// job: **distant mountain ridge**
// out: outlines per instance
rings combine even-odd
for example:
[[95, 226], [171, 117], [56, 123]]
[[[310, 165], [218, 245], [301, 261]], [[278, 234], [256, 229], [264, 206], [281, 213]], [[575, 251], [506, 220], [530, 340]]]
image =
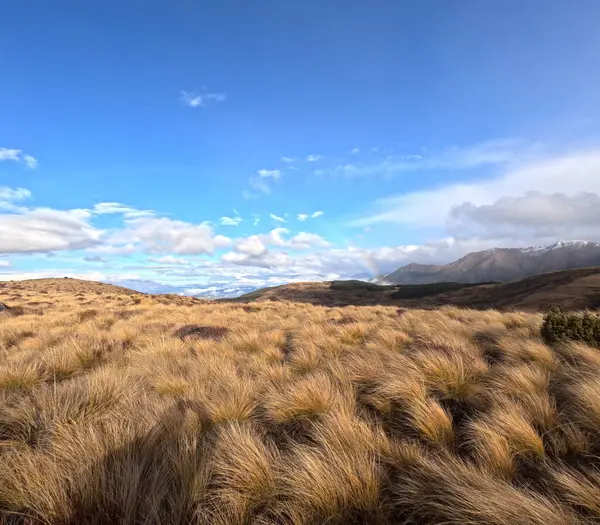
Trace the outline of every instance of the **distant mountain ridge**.
[[553, 271], [577, 269], [593, 266], [600, 266], [600, 243], [589, 241], [560, 241], [549, 246], [521, 248], [494, 248], [469, 254], [447, 265], [431, 265], [412, 263], [399, 268], [385, 277], [386, 282], [397, 284], [418, 284], [448, 282], [473, 283], [482, 282], [509, 282]]

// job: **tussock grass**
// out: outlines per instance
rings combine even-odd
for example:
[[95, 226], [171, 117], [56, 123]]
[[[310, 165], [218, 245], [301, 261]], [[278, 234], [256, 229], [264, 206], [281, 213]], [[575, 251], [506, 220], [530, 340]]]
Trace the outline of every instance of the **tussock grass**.
[[450, 306], [435, 310], [405, 310], [399, 316], [394, 306], [327, 308], [284, 301], [243, 306], [228, 302], [212, 303], [168, 296], [145, 296], [105, 286], [68, 280], [12, 283], [0, 287], [0, 299], [23, 315], [0, 315], [0, 524], [158, 523], [171, 524], [360, 524], [583, 525], [600, 522], [600, 352], [578, 341], [546, 346], [539, 337], [541, 317], [531, 313], [465, 310]]

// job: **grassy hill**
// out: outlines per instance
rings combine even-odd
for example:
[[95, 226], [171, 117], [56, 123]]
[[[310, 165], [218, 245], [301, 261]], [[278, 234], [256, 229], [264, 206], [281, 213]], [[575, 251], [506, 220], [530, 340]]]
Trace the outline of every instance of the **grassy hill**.
[[570, 309], [600, 308], [600, 267], [552, 272], [508, 283], [484, 283], [470, 284], [453, 282], [410, 285], [379, 286], [358, 281], [342, 281], [295, 283], [259, 290], [242, 296], [234, 301], [244, 302], [265, 301], [290, 301], [329, 306], [368, 305], [392, 305], [413, 308], [436, 308], [446, 305], [452, 305], [480, 309], [488, 309], [542, 311], [554, 306]]
[[[307, 302], [267, 301], [294, 286], [273, 289], [251, 304], [144, 295], [109, 285], [62, 279], [4, 283], [0, 288], [0, 301], [9, 307], [0, 314], [0, 524], [42, 524], [160, 523], [169, 524], [362, 524], [585, 525], [600, 521], [600, 351], [580, 344], [544, 345], [539, 336], [541, 317], [538, 313], [464, 309], [451, 306], [428, 310], [398, 310], [397, 306], [317, 306]], [[557, 297], [585, 294], [585, 278], [594, 287], [596, 273], [571, 279], [555, 274], [533, 291], [546, 297], [550, 286]], [[326, 292], [391, 295], [395, 290], [353, 290]], [[526, 303], [517, 284], [512, 297]], [[446, 293], [473, 293], [478, 287]]]

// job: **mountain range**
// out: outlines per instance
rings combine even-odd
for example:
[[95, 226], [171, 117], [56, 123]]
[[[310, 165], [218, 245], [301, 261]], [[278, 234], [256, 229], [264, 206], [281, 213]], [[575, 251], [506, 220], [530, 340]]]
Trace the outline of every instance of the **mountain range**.
[[470, 283], [487, 282], [509, 282], [553, 271], [583, 268], [593, 266], [600, 266], [600, 243], [588, 241], [560, 241], [549, 246], [522, 248], [496, 248], [470, 253], [454, 262], [444, 265], [429, 265], [412, 263], [399, 268], [385, 277], [386, 282], [394, 284], [418, 284], [448, 282]]

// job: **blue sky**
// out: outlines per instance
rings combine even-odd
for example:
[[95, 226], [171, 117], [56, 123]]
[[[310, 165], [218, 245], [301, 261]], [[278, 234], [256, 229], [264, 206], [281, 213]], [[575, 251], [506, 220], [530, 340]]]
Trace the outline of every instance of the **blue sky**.
[[90, 2], [25, 0], [4, 5], [0, 26], [1, 115], [0, 124], [0, 279], [69, 275], [100, 279], [141, 278], [176, 284], [244, 283], [257, 286], [276, 282], [386, 272], [409, 262], [447, 262], [476, 249], [549, 243], [560, 238], [599, 239], [600, 140], [600, 4], [593, 0], [564, 1], [325, 1]]

